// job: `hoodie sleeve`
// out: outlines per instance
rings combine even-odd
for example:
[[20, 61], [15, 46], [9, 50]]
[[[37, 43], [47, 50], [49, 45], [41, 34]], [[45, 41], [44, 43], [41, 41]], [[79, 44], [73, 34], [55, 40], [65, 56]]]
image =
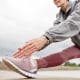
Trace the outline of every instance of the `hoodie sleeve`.
[[77, 3], [75, 7], [73, 12], [68, 16], [68, 18], [59, 24], [54, 26], [56, 27], [55, 28], [53, 27], [47, 30], [43, 36], [48, 38], [50, 43], [55, 42], [59, 42], [64, 40], [68, 38], [70, 38], [76, 35], [80, 32], [80, 3]]

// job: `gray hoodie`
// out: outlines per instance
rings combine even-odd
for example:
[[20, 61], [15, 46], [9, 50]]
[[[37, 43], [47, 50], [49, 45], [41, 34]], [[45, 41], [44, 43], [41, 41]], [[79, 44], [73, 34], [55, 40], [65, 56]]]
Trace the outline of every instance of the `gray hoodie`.
[[74, 43], [80, 48], [80, 1], [73, 1], [69, 0], [68, 3], [67, 9], [65, 14], [60, 8], [60, 11], [59, 12], [56, 16], [56, 20], [54, 22], [53, 27], [52, 27], [45, 32], [43, 36], [47, 37], [48, 38], [50, 43], [55, 42], [59, 42], [69, 38], [71, 38], [71, 39], [73, 42]]

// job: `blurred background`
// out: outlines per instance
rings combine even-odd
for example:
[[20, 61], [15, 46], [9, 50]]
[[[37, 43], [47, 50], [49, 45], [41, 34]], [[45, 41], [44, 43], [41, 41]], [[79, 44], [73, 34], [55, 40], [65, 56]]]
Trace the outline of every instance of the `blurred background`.
[[[59, 9], [54, 5], [53, 0], [0, 0], [0, 56], [11, 56], [16, 52], [19, 47], [23, 46], [25, 42], [34, 38], [39, 37], [43, 35], [47, 29], [53, 26], [53, 23], [56, 18], [56, 14], [58, 13]], [[68, 47], [73, 45], [73, 44], [70, 39], [60, 42], [56, 43], [53, 43], [44, 49], [38, 52], [35, 52], [32, 56], [36, 57], [37, 58], [43, 57], [48, 55], [62, 50]], [[76, 62], [78, 63], [80, 62], [79, 59], [74, 59], [76, 60], [71, 60]]]

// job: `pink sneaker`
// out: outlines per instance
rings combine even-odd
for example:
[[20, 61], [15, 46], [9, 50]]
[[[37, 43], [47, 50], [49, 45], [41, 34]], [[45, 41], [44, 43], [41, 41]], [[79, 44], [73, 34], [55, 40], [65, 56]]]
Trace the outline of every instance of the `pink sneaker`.
[[26, 77], [31, 78], [35, 78], [36, 76], [37, 69], [37, 65], [35, 65], [33, 61], [34, 61], [33, 59], [32, 61], [30, 57], [26, 58], [18, 58], [18, 59], [10, 57], [5, 57], [7, 58], [3, 58], [2, 60], [5, 64], [5, 65], [9, 66], [7, 67], [18, 73]]

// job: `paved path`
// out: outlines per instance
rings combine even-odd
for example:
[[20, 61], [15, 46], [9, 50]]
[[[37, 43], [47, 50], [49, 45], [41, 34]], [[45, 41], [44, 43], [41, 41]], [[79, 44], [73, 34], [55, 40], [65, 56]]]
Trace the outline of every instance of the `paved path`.
[[[37, 78], [35, 79], [29, 79], [32, 80], [80, 80], [80, 71], [39, 71], [37, 74]], [[0, 70], [0, 80], [30, 80], [14, 72], [10, 71], [8, 71]]]

